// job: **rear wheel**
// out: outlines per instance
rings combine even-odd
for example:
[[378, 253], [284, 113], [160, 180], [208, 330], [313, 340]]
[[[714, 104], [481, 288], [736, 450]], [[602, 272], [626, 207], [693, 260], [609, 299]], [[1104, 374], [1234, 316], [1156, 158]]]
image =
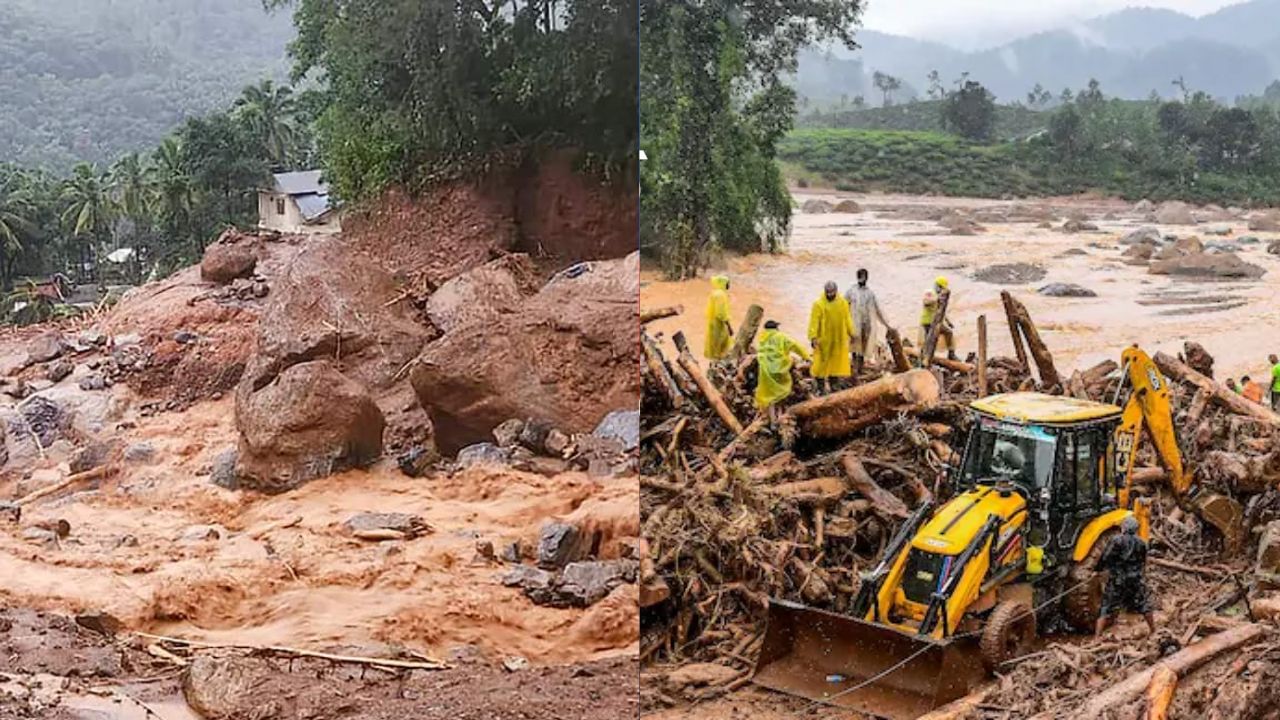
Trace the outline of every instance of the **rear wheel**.
[[1106, 545], [1115, 534], [1116, 530], [1109, 530], [1098, 537], [1086, 558], [1075, 564], [1068, 575], [1068, 587], [1073, 589], [1068, 592], [1063, 601], [1064, 615], [1071, 626], [1079, 632], [1092, 633], [1100, 613], [1106, 574], [1094, 569]]
[[1005, 662], [1024, 654], [1031, 648], [1036, 636], [1036, 621], [1034, 612], [1026, 603], [1018, 601], [1005, 601], [998, 603], [987, 620], [980, 641], [980, 652], [984, 666], [989, 673], [994, 673]]

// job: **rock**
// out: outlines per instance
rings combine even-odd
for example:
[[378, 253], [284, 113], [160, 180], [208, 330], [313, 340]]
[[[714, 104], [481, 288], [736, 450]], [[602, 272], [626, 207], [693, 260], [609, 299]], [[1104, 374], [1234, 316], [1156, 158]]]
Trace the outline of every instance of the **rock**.
[[124, 458], [127, 462], [134, 463], [148, 463], [155, 458], [156, 450], [154, 445], [147, 441], [138, 441], [127, 446], [124, 452]]
[[739, 671], [731, 667], [712, 663], [689, 663], [667, 674], [665, 681], [672, 689], [679, 690], [690, 687], [717, 686], [731, 682], [741, 675]]
[[27, 349], [27, 364], [48, 362], [62, 355], [68, 347], [58, 331], [50, 331], [41, 334], [29, 342]]
[[833, 211], [837, 213], [846, 213], [853, 214], [860, 213], [862, 210], [859, 204], [853, 200], [849, 199], [843, 199], [834, 206]]
[[109, 613], [99, 611], [75, 615], [76, 624], [98, 634], [108, 637], [113, 637], [124, 628], [124, 624], [117, 618]]
[[1088, 256], [1088, 252], [1081, 248], [1069, 248], [1058, 255], [1061, 257]]
[[1260, 537], [1256, 562], [1256, 572], [1280, 577], [1280, 520], [1274, 520], [1266, 524]]
[[1128, 233], [1119, 240], [1119, 243], [1123, 245], [1148, 244], [1155, 245], [1162, 242], [1162, 236], [1156, 228], [1152, 227], [1144, 227]]
[[10, 434], [23, 433], [35, 433], [43, 447], [48, 447], [64, 436], [71, 426], [71, 418], [57, 402], [42, 396], [34, 396], [24, 401], [19, 409], [20, 421], [18, 427], [11, 426], [9, 430]]
[[1071, 234], [1082, 232], [1099, 230], [1096, 224], [1075, 219], [1070, 219], [1065, 222], [1062, 228], [1063, 232]]
[[455, 462], [461, 468], [486, 465], [506, 465], [511, 459], [510, 452], [491, 443], [478, 443], [466, 447], [458, 452]]
[[76, 451], [71, 458], [69, 468], [72, 473], [81, 473], [104, 465], [110, 457], [113, 447], [109, 443], [92, 441]]
[[229, 447], [218, 453], [213, 460], [210, 479], [213, 484], [228, 490], [239, 490], [239, 485], [236, 474], [236, 468], [238, 457], [238, 449], [234, 447]]
[[33, 527], [24, 528], [21, 536], [24, 541], [31, 544], [40, 545], [50, 547], [56, 546], [58, 542], [58, 538], [55, 532], [39, 527]]
[[501, 554], [501, 559], [506, 562], [511, 563], [518, 563], [522, 561], [523, 553], [522, 554], [520, 543], [517, 541], [508, 543], [504, 545]]
[[105, 389], [107, 385], [106, 379], [101, 372], [90, 372], [80, 379], [78, 385], [81, 390], [89, 391], [93, 391]]
[[228, 230], [216, 241], [207, 247], [200, 265], [201, 278], [206, 281], [225, 284], [237, 279], [250, 276], [256, 267], [258, 250], [254, 241], [246, 239], [234, 230]]
[[1248, 223], [1248, 230], [1256, 232], [1280, 232], [1280, 212], [1272, 210], [1257, 214], [1251, 217]]
[[540, 420], [532, 419], [525, 423], [519, 436], [519, 444], [531, 451], [537, 453], [545, 453], [545, 441], [547, 436], [553, 428], [549, 423]]
[[513, 418], [499, 424], [493, 431], [493, 436], [498, 446], [502, 448], [509, 448], [515, 446], [520, 440], [521, 433], [525, 430], [525, 421]]
[[639, 351], [634, 332], [638, 322], [638, 253], [623, 260], [583, 263], [559, 274], [513, 312], [499, 314], [487, 321], [462, 323], [427, 345], [410, 373], [412, 388], [433, 422], [436, 444], [444, 454], [453, 454], [465, 446], [489, 440], [494, 427], [511, 418], [535, 418], [569, 433], [589, 432], [608, 411], [620, 407], [635, 407], [639, 400]]
[[80, 344], [95, 346], [101, 346], [106, 344], [108, 337], [104, 332], [96, 328], [92, 328], [78, 333], [77, 339]]
[[1145, 264], [1152, 258], [1155, 253], [1155, 246], [1147, 244], [1138, 244], [1130, 247], [1122, 253], [1122, 257], [1126, 259], [1126, 263], [1132, 265], [1140, 265]]
[[1037, 224], [1036, 227], [1040, 229], [1044, 229], [1046, 230], [1053, 229], [1053, 224], [1048, 221], [1044, 221]]
[[623, 450], [628, 451], [638, 448], [640, 429], [640, 414], [638, 410], [615, 410], [607, 415], [594, 430], [592, 435], [598, 438], [617, 440], [622, 446]]
[[1213, 254], [1191, 254], [1169, 259], [1153, 261], [1149, 269], [1150, 274], [1221, 278], [1235, 278], [1256, 279], [1262, 277], [1266, 271], [1261, 267], [1244, 261], [1232, 252]]
[[331, 360], [318, 360], [290, 366], [260, 389], [242, 379], [236, 398], [236, 423], [241, 435], [236, 475], [241, 487], [272, 493], [292, 489], [307, 481], [349, 468], [367, 466], [381, 455], [385, 421], [381, 410], [362, 384], [342, 374]]
[[1196, 254], [1203, 253], [1205, 249], [1203, 242], [1198, 237], [1192, 236], [1177, 238], [1171, 245], [1162, 249], [1152, 257], [1156, 260], [1164, 260], [1192, 254]]
[[421, 477], [427, 473], [433, 463], [438, 459], [438, 455], [431, 449], [420, 446], [414, 446], [397, 456], [397, 464], [400, 470], [406, 475], [414, 478]]
[[182, 676], [182, 697], [198, 717], [207, 720], [273, 720], [284, 717], [281, 700], [264, 700], [258, 691], [263, 681], [276, 672], [266, 659], [238, 656], [218, 656], [205, 654], [195, 656]]
[[1184, 357], [1187, 364], [1193, 369], [1209, 378], [1214, 378], [1213, 368], [1214, 359], [1201, 344], [1193, 341], [1184, 341]]
[[53, 533], [59, 538], [65, 538], [69, 536], [71, 531], [71, 526], [69, 521], [60, 518], [58, 519], [38, 521], [33, 525]]
[[1208, 235], [1223, 236], [1231, 235], [1233, 231], [1230, 225], [1220, 224], [1215, 224], [1207, 227], [1203, 228], [1203, 232]]
[[1097, 293], [1091, 290], [1075, 284], [1069, 283], [1052, 283], [1038, 289], [1039, 294], [1051, 297], [1071, 297], [1075, 298], [1088, 297], [1096, 297]]
[[74, 364], [66, 359], [61, 359], [49, 365], [46, 370], [46, 376], [49, 381], [56, 383], [64, 379], [73, 373], [74, 369]]
[[539, 567], [550, 570], [562, 568], [568, 564], [582, 558], [587, 550], [579, 529], [574, 525], [558, 522], [551, 522], [543, 526], [540, 533], [537, 550], [537, 563]]
[[1241, 245], [1247, 245], [1260, 244], [1261, 240], [1257, 236], [1249, 235], [1239, 236], [1236, 242]]
[[596, 561], [571, 563], [564, 568], [557, 590], [563, 602], [568, 605], [578, 607], [588, 607], [603, 599], [618, 585], [635, 582], [639, 564], [629, 560], [615, 560], [613, 561]]
[[185, 330], [179, 330], [173, 334], [172, 339], [179, 344], [190, 344], [195, 342], [200, 338], [197, 334], [193, 332]]
[[476, 545], [476, 561], [490, 563], [496, 561], [497, 557], [493, 543], [489, 540], [477, 540]]
[[1042, 266], [1024, 263], [1013, 263], [1009, 264], [998, 264], [979, 269], [974, 276], [974, 280], [996, 284], [1021, 284], [1038, 281], [1044, 278], [1048, 274]]
[[1148, 199], [1144, 198], [1136, 203], [1133, 208], [1135, 212], [1142, 213], [1151, 212], [1155, 205]]
[[1269, 254], [1276, 255], [1280, 255], [1280, 240], [1274, 240], [1267, 245], [1266, 252]]
[[379, 530], [391, 530], [402, 533], [409, 539], [430, 532], [430, 527], [421, 516], [395, 512], [389, 513], [362, 512], [348, 519], [344, 524], [348, 531], [355, 533]]
[[570, 437], [566, 434], [556, 429], [552, 429], [548, 434], [544, 444], [547, 453], [554, 457], [562, 457], [565, 452], [571, 443]]
[[1177, 201], [1161, 203], [1154, 215], [1154, 221], [1159, 224], [1168, 225], [1193, 225], [1197, 222], [1189, 206], [1185, 203]]
[[526, 254], [509, 254], [468, 271], [448, 281], [435, 291], [428, 300], [425, 309], [428, 318], [435, 327], [445, 332], [471, 322], [482, 322], [496, 313], [512, 312], [517, 310], [524, 300], [537, 292], [537, 269]]
[[804, 213], [811, 214], [819, 214], [830, 213], [833, 209], [832, 204], [826, 201], [818, 199], [811, 199], [806, 201], [802, 204], [801, 209]]
[[185, 529], [178, 538], [179, 542], [186, 544], [196, 544], [211, 541], [218, 541], [222, 539], [226, 536], [226, 529], [219, 525], [192, 525]]
[[500, 578], [503, 585], [509, 587], [519, 587], [527, 591], [532, 590], [545, 590], [551, 587], [555, 577], [551, 572], [529, 565], [518, 565], [505, 574]]

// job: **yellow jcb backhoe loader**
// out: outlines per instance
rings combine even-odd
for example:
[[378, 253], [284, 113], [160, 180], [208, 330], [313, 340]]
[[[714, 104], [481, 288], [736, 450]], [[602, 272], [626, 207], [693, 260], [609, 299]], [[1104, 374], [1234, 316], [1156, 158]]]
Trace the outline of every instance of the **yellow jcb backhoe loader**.
[[1150, 358], [1136, 346], [1124, 350], [1122, 390], [1129, 390], [1125, 406], [1026, 392], [996, 395], [971, 402], [973, 421], [959, 465], [948, 474], [953, 497], [936, 510], [926, 502], [898, 529], [875, 568], [863, 576], [850, 616], [772, 599], [765, 638], [752, 680], [765, 687], [890, 718], [913, 718], [964, 694], [1004, 661], [1024, 653], [1042, 631], [1065, 626], [1090, 632], [1100, 610], [1104, 579], [1092, 570], [1107, 539], [1127, 516], [1137, 517], [1140, 537], [1149, 538], [1149, 506], [1132, 492], [1132, 471], [1139, 438], [1148, 433], [1179, 499], [1233, 542], [1241, 516], [1240, 505], [1222, 495], [1191, 496], [1191, 476], [1180, 453], [1166, 382]]

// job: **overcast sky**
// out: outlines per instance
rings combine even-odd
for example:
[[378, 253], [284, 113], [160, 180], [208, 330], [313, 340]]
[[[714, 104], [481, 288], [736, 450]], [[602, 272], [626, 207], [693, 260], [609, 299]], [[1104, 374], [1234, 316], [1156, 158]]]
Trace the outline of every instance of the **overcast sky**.
[[869, 0], [863, 19], [863, 28], [943, 42], [966, 49], [996, 45], [1019, 36], [1133, 6], [1163, 7], [1194, 15], [1203, 15], [1241, 0]]

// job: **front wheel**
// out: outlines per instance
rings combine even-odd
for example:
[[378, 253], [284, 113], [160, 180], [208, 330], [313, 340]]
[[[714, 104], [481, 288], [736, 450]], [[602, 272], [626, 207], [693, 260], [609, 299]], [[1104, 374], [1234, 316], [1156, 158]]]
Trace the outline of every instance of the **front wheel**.
[[1036, 635], [1036, 620], [1034, 611], [1024, 602], [1016, 601], [1004, 601], [997, 604], [989, 617], [983, 630], [979, 645], [982, 662], [988, 673], [994, 673], [1006, 662], [1027, 653], [1034, 642]]
[[1106, 574], [1094, 569], [1106, 545], [1117, 532], [1110, 530], [1098, 537], [1087, 556], [1072, 567], [1068, 577], [1068, 587], [1072, 588], [1064, 598], [1064, 615], [1071, 626], [1078, 632], [1093, 633], [1101, 610]]

